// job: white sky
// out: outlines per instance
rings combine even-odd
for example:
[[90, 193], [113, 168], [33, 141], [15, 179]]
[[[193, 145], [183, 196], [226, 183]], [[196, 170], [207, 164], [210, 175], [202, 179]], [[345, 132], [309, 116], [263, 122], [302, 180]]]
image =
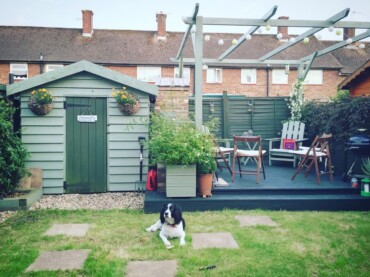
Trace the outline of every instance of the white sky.
[[[364, 0], [233, 0], [100, 0], [0, 0], [1, 15], [0, 20], [0, 26], [38, 26], [49, 27], [82, 28], [82, 15], [81, 10], [89, 9], [94, 12], [93, 25], [95, 29], [119, 29], [142, 30], [156, 30], [157, 26], [156, 19], [156, 13], [163, 11], [167, 16], [167, 31], [186, 31], [187, 26], [182, 20], [182, 16], [192, 16], [195, 7], [195, 3], [199, 3], [199, 15], [206, 17], [243, 18], [255, 19], [260, 18], [268, 12], [275, 5], [279, 6], [274, 17], [275, 20], [280, 16], [288, 16], [292, 19], [303, 20], [325, 20], [346, 8], [351, 8], [349, 16], [343, 20], [356, 21], [370, 21], [370, 0]], [[204, 32], [232, 32], [243, 33], [250, 27], [204, 26]], [[323, 30], [319, 33], [326, 39], [342, 39], [342, 35], [336, 35]], [[304, 30], [290, 30], [291, 34], [301, 34]], [[276, 33], [276, 29], [272, 29], [269, 33]]]

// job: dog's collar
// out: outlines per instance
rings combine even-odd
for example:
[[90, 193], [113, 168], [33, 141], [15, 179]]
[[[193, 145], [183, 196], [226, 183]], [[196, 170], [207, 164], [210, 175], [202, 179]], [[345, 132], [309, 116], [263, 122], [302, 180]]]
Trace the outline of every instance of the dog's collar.
[[166, 225], [173, 227], [173, 228], [177, 226], [178, 225], [174, 224], [166, 223]]

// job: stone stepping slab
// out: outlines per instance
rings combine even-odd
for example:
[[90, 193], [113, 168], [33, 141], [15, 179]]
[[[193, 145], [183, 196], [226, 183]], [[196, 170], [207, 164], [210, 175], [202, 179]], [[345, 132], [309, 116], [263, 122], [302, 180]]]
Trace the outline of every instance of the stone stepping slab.
[[63, 235], [70, 236], [84, 236], [87, 232], [89, 230], [90, 226], [89, 224], [53, 224], [50, 229], [47, 230], [44, 235], [49, 236]]
[[227, 232], [223, 233], [196, 233], [192, 234], [192, 244], [194, 249], [213, 248], [239, 248], [238, 244], [237, 243], [234, 239], [231, 233]]
[[235, 217], [239, 222], [241, 227], [253, 227], [259, 225], [274, 227], [277, 227], [278, 225], [277, 223], [273, 221], [270, 217], [266, 216], [262, 216], [244, 215], [236, 215]]
[[39, 256], [26, 270], [26, 272], [34, 271], [53, 270], [71, 270], [82, 269], [85, 261], [89, 255], [90, 249], [86, 249], [82, 250], [76, 250], [54, 251], [43, 251]]
[[165, 260], [161, 261], [132, 261], [128, 263], [126, 270], [126, 277], [134, 277], [153, 276], [168, 277], [172, 277], [176, 276], [177, 266], [177, 260]]

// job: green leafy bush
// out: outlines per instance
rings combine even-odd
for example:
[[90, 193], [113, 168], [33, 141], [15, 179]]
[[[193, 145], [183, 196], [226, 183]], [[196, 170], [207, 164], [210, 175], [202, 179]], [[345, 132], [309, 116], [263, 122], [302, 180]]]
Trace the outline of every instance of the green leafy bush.
[[13, 132], [12, 123], [12, 117], [15, 111], [10, 102], [4, 100], [0, 100], [0, 198], [13, 193], [16, 189], [19, 182], [22, 177], [26, 176], [27, 172], [25, 165], [25, 161], [28, 156], [28, 151], [24, 146], [19, 136]]
[[344, 99], [341, 101], [322, 103], [311, 101], [304, 104], [302, 108], [302, 115], [301, 120], [306, 124], [305, 129], [306, 136], [312, 139], [317, 135], [321, 135], [323, 133], [332, 133], [334, 141], [341, 142], [347, 142], [350, 137], [359, 134], [359, 129], [367, 129], [367, 133], [370, 133], [370, 98], [355, 98], [353, 99]]
[[189, 165], [196, 164], [204, 170], [209, 171], [215, 170], [215, 163], [214, 159], [215, 151], [213, 140], [214, 138], [212, 134], [197, 129], [193, 121], [187, 120], [176, 120], [157, 114], [153, 114], [151, 118], [150, 133], [150, 138], [148, 143], [151, 160], [150, 164], [154, 165], [158, 163], [162, 163], [166, 165]]

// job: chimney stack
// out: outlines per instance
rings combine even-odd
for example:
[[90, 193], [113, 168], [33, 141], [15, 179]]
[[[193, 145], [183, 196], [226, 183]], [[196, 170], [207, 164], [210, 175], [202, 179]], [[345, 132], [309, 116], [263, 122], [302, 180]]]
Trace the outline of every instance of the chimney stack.
[[93, 12], [90, 10], [82, 10], [83, 19], [83, 23], [82, 36], [87, 37], [92, 37], [93, 31]]
[[[282, 34], [282, 39], [287, 39], [289, 38], [288, 31], [288, 27], [284, 26], [278, 26], [277, 31], [277, 32]], [[287, 16], [281, 16], [277, 18], [283, 20], [287, 20], [290, 18]]]
[[343, 39], [344, 41], [355, 36], [355, 28], [350, 28], [346, 27], [344, 28], [343, 29]]
[[157, 38], [163, 40], [167, 39], [166, 38], [167, 33], [166, 32], [166, 19], [167, 15], [165, 14], [162, 11], [156, 14], [157, 28]]

